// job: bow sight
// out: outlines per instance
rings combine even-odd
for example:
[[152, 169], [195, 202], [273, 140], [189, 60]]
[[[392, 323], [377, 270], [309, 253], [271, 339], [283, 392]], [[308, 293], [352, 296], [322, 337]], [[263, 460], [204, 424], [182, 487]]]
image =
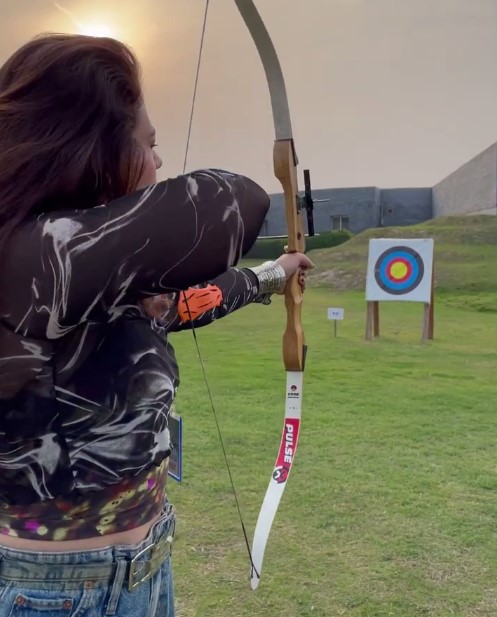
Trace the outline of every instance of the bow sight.
[[297, 195], [297, 206], [299, 214], [304, 209], [306, 210], [307, 224], [308, 236], [315, 236], [313, 209], [314, 211], [314, 203], [323, 202], [329, 202], [331, 199], [320, 199], [314, 200], [312, 196], [310, 173], [308, 169], [303, 170], [304, 178], [304, 196]]

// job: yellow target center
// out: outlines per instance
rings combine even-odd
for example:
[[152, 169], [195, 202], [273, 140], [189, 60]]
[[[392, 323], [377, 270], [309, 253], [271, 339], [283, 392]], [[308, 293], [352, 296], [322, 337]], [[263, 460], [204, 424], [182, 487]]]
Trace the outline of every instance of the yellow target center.
[[401, 262], [397, 262], [392, 265], [391, 270], [391, 276], [395, 279], [401, 279], [405, 277], [407, 273], [408, 269], [405, 263]]

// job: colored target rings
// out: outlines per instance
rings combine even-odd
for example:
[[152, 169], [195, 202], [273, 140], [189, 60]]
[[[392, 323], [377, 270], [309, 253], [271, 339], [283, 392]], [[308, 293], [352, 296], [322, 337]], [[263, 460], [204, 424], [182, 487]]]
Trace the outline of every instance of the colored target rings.
[[374, 270], [375, 279], [379, 287], [384, 291], [391, 294], [398, 295], [406, 294], [414, 290], [422, 281], [424, 274], [424, 268], [423, 259], [417, 251], [409, 247], [403, 246], [397, 246], [384, 251], [377, 259]]

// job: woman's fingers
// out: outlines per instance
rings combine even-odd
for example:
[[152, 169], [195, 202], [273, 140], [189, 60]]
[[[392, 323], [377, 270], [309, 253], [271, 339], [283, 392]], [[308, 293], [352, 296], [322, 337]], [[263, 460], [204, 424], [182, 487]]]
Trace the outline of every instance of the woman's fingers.
[[287, 279], [300, 270], [314, 269], [315, 267], [311, 260], [306, 255], [297, 252], [289, 253], [280, 256], [275, 262], [282, 266], [285, 271]]

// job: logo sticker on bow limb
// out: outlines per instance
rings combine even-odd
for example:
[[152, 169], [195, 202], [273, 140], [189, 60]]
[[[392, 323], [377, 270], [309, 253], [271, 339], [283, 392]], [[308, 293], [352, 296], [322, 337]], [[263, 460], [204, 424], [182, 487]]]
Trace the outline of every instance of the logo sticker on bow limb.
[[296, 418], [287, 418], [285, 421], [280, 448], [273, 473], [273, 480], [280, 484], [286, 482], [292, 465], [299, 435], [300, 420]]
[[301, 394], [299, 390], [298, 389], [297, 385], [293, 384], [295, 385], [291, 385], [287, 393], [287, 398], [290, 399], [295, 399], [299, 398]]
[[272, 478], [279, 484], [286, 482], [290, 470], [289, 467], [276, 467], [273, 472]]

